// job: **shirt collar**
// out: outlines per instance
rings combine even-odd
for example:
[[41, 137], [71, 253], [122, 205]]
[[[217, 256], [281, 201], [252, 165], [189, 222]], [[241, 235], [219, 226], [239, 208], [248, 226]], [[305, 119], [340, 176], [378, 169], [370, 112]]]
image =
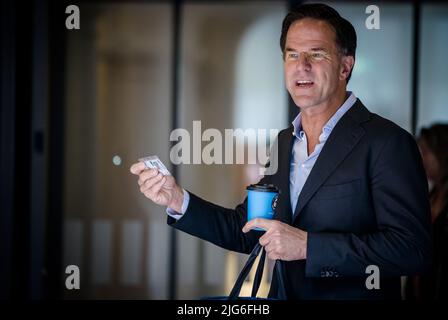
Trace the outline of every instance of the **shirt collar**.
[[[347, 93], [348, 97], [342, 105], [337, 110], [334, 114], [327, 122], [323, 127], [322, 133], [319, 138], [320, 142], [325, 141], [337, 123], [348, 110], [353, 106], [357, 99], [353, 92], [349, 91]], [[303, 140], [305, 134], [302, 129], [301, 120], [301, 111], [292, 122], [293, 128], [293, 135], [300, 140]]]

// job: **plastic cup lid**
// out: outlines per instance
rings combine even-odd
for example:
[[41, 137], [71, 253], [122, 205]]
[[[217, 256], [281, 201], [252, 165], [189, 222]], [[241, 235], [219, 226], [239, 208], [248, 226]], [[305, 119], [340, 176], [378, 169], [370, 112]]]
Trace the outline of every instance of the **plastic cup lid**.
[[257, 191], [270, 192], [274, 192], [278, 193], [278, 189], [275, 185], [271, 184], [251, 184], [245, 189], [250, 190]]

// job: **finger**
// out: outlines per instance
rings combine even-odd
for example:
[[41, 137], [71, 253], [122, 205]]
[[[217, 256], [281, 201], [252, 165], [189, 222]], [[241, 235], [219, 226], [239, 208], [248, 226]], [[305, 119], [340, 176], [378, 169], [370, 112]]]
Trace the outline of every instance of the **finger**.
[[279, 255], [273, 251], [269, 253], [267, 253], [267, 255], [268, 259], [276, 261], [274, 260], [280, 260], [280, 255]]
[[145, 170], [146, 167], [144, 163], [142, 162], [136, 162], [138, 163], [134, 163], [130, 168], [130, 172], [133, 174], [137, 175], [144, 170]]
[[242, 230], [245, 233], [255, 228], [261, 228], [267, 231], [274, 225], [272, 224], [276, 221], [261, 218], [258, 218], [251, 220], [246, 223]]
[[145, 194], [148, 193], [151, 198], [155, 199], [162, 188], [166, 181], [166, 177], [163, 176], [162, 179], [146, 192]]
[[270, 243], [271, 239], [270, 240], [270, 235], [267, 233], [264, 234], [264, 235], [259, 238], [259, 241], [260, 245], [264, 247]]
[[281, 255], [276, 246], [271, 242], [269, 244], [264, 247], [264, 249], [268, 258], [268, 259], [275, 260], [281, 259]]
[[273, 250], [274, 248], [272, 244], [268, 244], [264, 246], [264, 250], [265, 250], [267, 254], [273, 253]]
[[156, 183], [160, 182], [161, 179], [162, 181], [163, 176], [160, 172], [158, 175], [152, 178], [148, 179], [141, 185], [140, 189], [143, 193], [147, 191], [153, 187]]
[[148, 170], [144, 170], [139, 176], [138, 184], [141, 186], [142, 185], [149, 179], [155, 177], [159, 173], [158, 170], [154, 169], [146, 169]]
[[141, 188], [148, 189], [152, 187], [157, 183], [163, 178], [163, 175], [161, 173], [157, 173], [155, 176], [145, 179], [146, 180], [142, 182]]

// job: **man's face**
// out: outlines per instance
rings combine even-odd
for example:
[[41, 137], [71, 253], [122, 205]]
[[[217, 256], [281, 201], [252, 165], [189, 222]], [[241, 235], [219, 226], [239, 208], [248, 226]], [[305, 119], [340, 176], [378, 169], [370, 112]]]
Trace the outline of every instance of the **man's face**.
[[345, 95], [346, 81], [354, 62], [353, 57], [343, 56], [338, 49], [335, 32], [327, 22], [309, 18], [305, 18], [293, 23], [290, 27], [287, 34], [284, 55], [285, 83], [290, 94], [295, 103], [303, 110], [318, 106], [325, 107], [332, 106], [332, 102], [336, 101], [341, 94]]

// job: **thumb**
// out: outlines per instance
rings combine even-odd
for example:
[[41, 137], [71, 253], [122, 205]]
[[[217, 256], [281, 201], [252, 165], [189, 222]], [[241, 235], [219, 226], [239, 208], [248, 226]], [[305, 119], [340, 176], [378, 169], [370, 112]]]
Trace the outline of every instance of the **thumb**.
[[142, 171], [146, 169], [146, 167], [144, 163], [142, 162], [136, 162], [138, 163], [134, 163], [130, 168], [130, 172], [135, 175], [139, 175], [141, 172]]

